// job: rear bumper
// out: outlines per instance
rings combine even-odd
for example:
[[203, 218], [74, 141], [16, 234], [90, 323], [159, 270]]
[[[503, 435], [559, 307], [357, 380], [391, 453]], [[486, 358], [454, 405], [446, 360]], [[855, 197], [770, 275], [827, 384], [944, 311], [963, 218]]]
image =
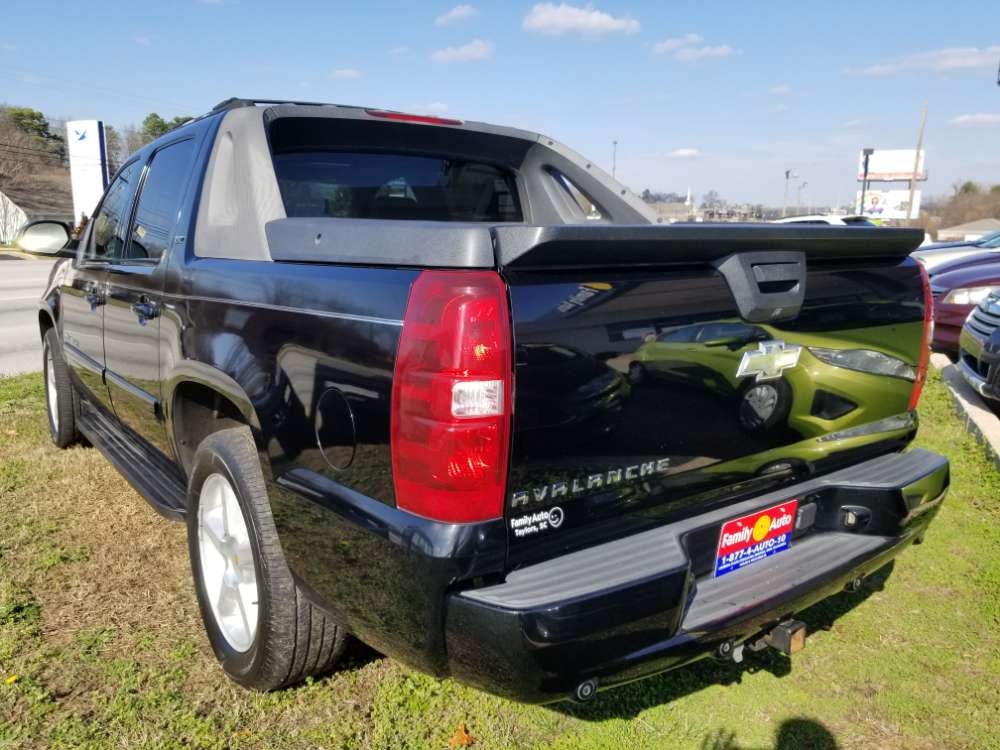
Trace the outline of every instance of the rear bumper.
[[[601, 687], [609, 687], [682, 665], [712, 653], [724, 642], [742, 642], [841, 589], [848, 583], [883, 567], [908, 544], [920, 538], [939, 507], [949, 482], [948, 462], [944, 458], [920, 449], [884, 456], [781, 491], [515, 571], [502, 583], [452, 594], [448, 597], [445, 632], [449, 673], [486, 690], [526, 702], [544, 702], [565, 698], [584, 680], [596, 679]], [[800, 515], [790, 549], [719, 578], [713, 578], [715, 546], [722, 522], [798, 497]], [[866, 525], [849, 530], [843, 526], [844, 505], [868, 515]], [[815, 505], [814, 521], [804, 520], [813, 513], [802, 510]]]

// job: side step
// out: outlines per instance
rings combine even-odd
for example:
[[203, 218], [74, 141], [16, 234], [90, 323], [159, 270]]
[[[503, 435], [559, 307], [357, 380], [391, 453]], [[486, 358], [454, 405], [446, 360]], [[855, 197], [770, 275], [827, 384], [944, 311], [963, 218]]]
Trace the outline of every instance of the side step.
[[79, 400], [80, 410], [78, 425], [81, 432], [147, 501], [161, 515], [171, 520], [184, 520], [186, 501], [186, 483], [181, 473], [171, 461], [153, 449], [149, 448], [142, 439], [126, 426], [110, 418], [99, 408], [81, 396]]

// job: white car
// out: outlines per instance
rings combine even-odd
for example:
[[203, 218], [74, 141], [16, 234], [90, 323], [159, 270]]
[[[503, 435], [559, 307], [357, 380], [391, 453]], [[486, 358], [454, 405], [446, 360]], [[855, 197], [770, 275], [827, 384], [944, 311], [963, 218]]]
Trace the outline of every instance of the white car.
[[793, 216], [775, 220], [771, 223], [810, 224], [821, 224], [843, 226], [876, 226], [866, 216], [852, 215], [816, 214], [814, 215]]

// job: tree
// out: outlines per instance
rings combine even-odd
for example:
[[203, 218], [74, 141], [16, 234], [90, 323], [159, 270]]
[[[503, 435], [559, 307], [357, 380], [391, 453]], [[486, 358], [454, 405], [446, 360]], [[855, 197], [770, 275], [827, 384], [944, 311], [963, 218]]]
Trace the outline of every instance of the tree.
[[145, 142], [149, 142], [186, 123], [193, 119], [191, 116], [178, 116], [169, 121], [165, 120], [157, 112], [152, 112], [143, 120], [141, 133], [146, 140]]
[[725, 206], [725, 202], [716, 190], [712, 189], [703, 194], [702, 205], [707, 208], [717, 208]]
[[111, 125], [104, 125], [104, 131], [108, 170], [109, 174], [114, 174], [129, 154], [123, 154], [124, 144], [121, 134]]
[[149, 142], [167, 133], [170, 129], [168, 124], [157, 112], [152, 112], [146, 116], [142, 123], [141, 133], [145, 139]]
[[29, 135], [46, 139], [52, 137], [47, 118], [39, 111], [23, 107], [9, 107], [6, 111], [12, 123], [20, 130]]
[[27, 146], [46, 152], [62, 161], [65, 157], [65, 143], [62, 134], [53, 134], [49, 120], [42, 112], [26, 107], [6, 107], [2, 109], [7, 120], [17, 131], [30, 139]]

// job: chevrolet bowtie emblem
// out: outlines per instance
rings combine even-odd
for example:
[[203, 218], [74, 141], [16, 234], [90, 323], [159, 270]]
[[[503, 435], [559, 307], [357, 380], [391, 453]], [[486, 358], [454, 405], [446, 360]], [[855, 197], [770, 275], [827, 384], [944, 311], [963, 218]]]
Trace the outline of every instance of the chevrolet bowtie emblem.
[[758, 350], [744, 352], [736, 373], [737, 378], [756, 375], [756, 382], [780, 378], [784, 370], [795, 367], [798, 363], [801, 351], [801, 347], [797, 345], [786, 345], [784, 341], [776, 340], [758, 342]]

